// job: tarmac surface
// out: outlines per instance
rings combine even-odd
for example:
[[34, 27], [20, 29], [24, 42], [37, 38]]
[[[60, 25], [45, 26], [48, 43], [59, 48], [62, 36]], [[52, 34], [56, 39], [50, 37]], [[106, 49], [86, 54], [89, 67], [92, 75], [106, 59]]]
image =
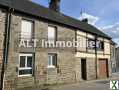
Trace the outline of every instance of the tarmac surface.
[[30, 88], [32, 87], [28, 88], [20, 89], [18, 90], [111, 90], [110, 87], [110, 80], [114, 80], [119, 81], [119, 73], [114, 73], [111, 78], [99, 80], [85, 81], [78, 83], [74, 84], [60, 85], [53, 85], [55, 86], [46, 87], [42, 89], [38, 88], [40, 87]]

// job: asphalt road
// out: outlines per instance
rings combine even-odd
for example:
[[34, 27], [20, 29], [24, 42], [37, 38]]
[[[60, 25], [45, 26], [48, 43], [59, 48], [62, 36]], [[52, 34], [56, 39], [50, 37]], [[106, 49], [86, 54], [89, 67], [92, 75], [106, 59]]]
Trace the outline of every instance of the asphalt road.
[[[87, 81], [82, 82], [75, 84], [61, 85], [56, 85], [52, 87], [42, 89], [43, 90], [111, 90], [110, 87], [110, 80], [118, 80], [119, 82], [119, 74], [115, 74], [112, 78], [108, 79], [99, 80]], [[36, 87], [38, 88], [26, 88], [20, 90], [41, 90], [40, 88]]]
[[52, 89], [54, 90], [111, 90], [109, 89], [110, 87], [109, 83], [110, 84], [109, 82], [111, 81], [107, 80], [102, 80], [104, 81], [99, 81], [85, 82], [77, 84], [69, 85], [59, 86]]

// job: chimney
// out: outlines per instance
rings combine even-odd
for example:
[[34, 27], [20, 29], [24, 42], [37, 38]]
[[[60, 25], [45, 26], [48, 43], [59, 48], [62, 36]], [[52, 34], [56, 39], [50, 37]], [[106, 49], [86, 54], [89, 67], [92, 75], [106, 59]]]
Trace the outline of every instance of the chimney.
[[87, 23], [88, 23], [88, 18], [85, 18], [80, 21]]
[[62, 0], [50, 0], [49, 4], [49, 8], [52, 10], [57, 11], [55, 12], [60, 12], [60, 1]]

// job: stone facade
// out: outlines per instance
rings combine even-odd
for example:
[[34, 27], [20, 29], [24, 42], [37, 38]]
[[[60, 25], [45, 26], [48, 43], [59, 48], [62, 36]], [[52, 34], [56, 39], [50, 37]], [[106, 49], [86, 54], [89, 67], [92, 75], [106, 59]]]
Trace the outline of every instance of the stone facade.
[[[95, 58], [96, 58], [94, 50], [92, 51], [86, 52], [86, 48], [79, 49], [79, 47], [77, 50], [81, 50], [82, 51], [77, 51], [76, 53], [76, 48], [47, 48], [49, 49], [43, 48], [23, 48], [18, 47], [19, 45], [19, 35], [21, 31], [21, 24], [22, 18], [25, 19], [32, 20], [34, 23], [34, 34], [35, 38], [39, 38], [40, 39], [44, 38], [47, 39], [48, 25], [52, 25], [57, 27], [57, 40], [65, 40], [70, 39], [71, 41], [75, 39], [77, 39], [76, 33], [86, 36], [86, 33], [82, 33], [76, 32], [76, 30], [69, 27], [68, 27], [51, 22], [43, 20], [42, 20], [28, 16], [22, 15], [17, 13], [13, 13], [15, 14], [12, 14], [11, 26], [10, 37], [10, 41], [9, 52], [7, 69], [5, 72], [5, 76], [4, 83], [5, 81], [4, 89], [7, 90], [14, 90], [18, 88], [41, 85], [48, 84], [52, 84], [69, 83], [73, 83], [82, 81], [81, 72], [81, 58], [86, 58], [87, 62], [87, 80], [97, 79], [96, 78], [96, 68]], [[34, 55], [34, 66], [33, 71], [34, 71], [32, 76], [27, 76], [19, 77], [18, 75], [19, 55], [21, 53], [33, 53]], [[57, 67], [55, 68], [49, 68], [47, 67], [48, 63], [47, 58], [48, 60], [48, 53], [57, 53]], [[4, 20], [0, 21], [1, 25], [0, 23], [0, 37], [3, 37], [3, 38], [0, 38], [2, 40], [4, 40], [3, 34], [1, 33], [5, 31], [4, 25], [5, 27], [4, 18], [2, 17], [0, 17]], [[101, 56], [101, 58], [109, 58], [109, 55], [103, 55], [103, 53], [101, 52], [102, 54], [97, 56], [98, 60]], [[84, 42], [86, 46], [86, 38], [82, 38], [85, 42]], [[3, 49], [2, 46], [2, 44], [0, 44], [0, 48]], [[0, 54], [0, 57], [2, 57], [2, 54]], [[109, 44], [106, 44], [106, 48], [108, 45]], [[108, 47], [107, 52], [109, 52], [108, 49], [109, 49]], [[91, 36], [89, 33], [89, 37]], [[4, 14], [3, 15], [5, 18]]]
[[96, 67], [95, 69], [96, 65], [95, 62], [95, 58], [87, 58], [87, 80], [92, 80], [96, 79]]
[[[17, 14], [13, 15], [12, 16], [10, 38], [9, 58], [9, 59], [6, 72], [5, 73], [5, 86], [6, 90], [10, 90], [8, 89], [11, 85], [13, 88], [11, 89], [26, 87], [38, 85], [49, 84], [64, 83], [68, 83], [75, 82], [75, 68], [74, 70], [75, 64], [75, 48], [71, 48], [70, 51], [67, 48], [66, 51], [63, 47], [63, 49], [58, 49], [60, 48], [53, 49], [31, 48], [19, 48], [18, 45], [18, 41], [21, 28], [21, 22], [22, 18], [28, 18], [24, 16], [21, 16]], [[68, 38], [75, 39], [75, 31], [69, 28], [60, 26], [56, 24], [56, 25], [52, 23], [40, 21], [33, 18], [35, 29], [35, 37], [38, 38], [47, 38], [47, 32], [48, 24], [54, 25], [59, 28], [57, 28], [57, 39], [63, 39]], [[19, 54], [20, 52], [27, 53], [34, 53], [35, 57], [34, 68], [34, 72], [33, 76], [25, 77], [19, 77], [18, 74], [18, 70]], [[47, 68], [47, 61], [48, 53], [54, 52], [58, 54], [57, 58], [58, 66], [57, 68]], [[31, 17], [30, 16], [29, 19], [31, 19]], [[67, 58], [65, 57], [68, 56]]]
[[[86, 58], [86, 65], [87, 71], [86, 69], [87, 75], [86, 74], [87, 80], [92, 80], [96, 79], [96, 72], [95, 63], [95, 59], [93, 58]], [[77, 77], [76, 78], [77, 82], [83, 81], [81, 74], [82, 74], [81, 67], [81, 59], [84, 57], [80, 58], [77, 58], [76, 69], [76, 75]]]
[[[3, 61], [3, 44], [4, 44], [5, 17], [6, 17], [6, 15], [3, 9], [0, 9], [0, 76], [1, 76], [2, 62]], [[0, 78], [1, 79], [1, 78]], [[1, 80], [0, 81], [1, 81]]]
[[87, 72], [86, 70], [87, 76], [86, 75], [87, 79], [87, 80], [91, 80], [93, 79], [100, 78], [99, 71], [100, 67], [99, 69], [99, 60], [102, 59], [107, 59], [108, 61], [108, 70], [107, 75], [108, 73], [110, 77], [112, 72], [111, 67], [111, 62], [110, 57], [111, 59], [110, 54], [111, 56], [110, 47], [111, 49], [110, 42], [110, 41], [104, 38], [100, 37], [97, 38], [97, 40], [100, 40], [104, 42], [104, 50], [98, 50], [90, 49], [86, 48], [87, 44], [88, 38], [93, 39], [95, 39], [95, 35], [94, 35], [80, 31], [77, 31], [77, 39], [80, 40], [81, 43], [83, 47], [77, 48], [77, 52], [76, 54], [77, 60], [76, 60], [77, 62], [76, 67], [77, 77], [81, 77], [77, 79], [79, 79], [82, 80], [81, 75], [82, 74], [81, 69], [78, 68], [81, 68], [81, 59], [86, 59], [86, 68]]

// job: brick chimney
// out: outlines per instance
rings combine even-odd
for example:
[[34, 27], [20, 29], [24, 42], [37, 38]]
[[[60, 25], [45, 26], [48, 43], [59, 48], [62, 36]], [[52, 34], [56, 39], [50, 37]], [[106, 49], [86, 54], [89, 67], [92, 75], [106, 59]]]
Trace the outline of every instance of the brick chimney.
[[49, 4], [49, 8], [57, 12], [60, 12], [60, 1], [62, 0], [50, 0]]

